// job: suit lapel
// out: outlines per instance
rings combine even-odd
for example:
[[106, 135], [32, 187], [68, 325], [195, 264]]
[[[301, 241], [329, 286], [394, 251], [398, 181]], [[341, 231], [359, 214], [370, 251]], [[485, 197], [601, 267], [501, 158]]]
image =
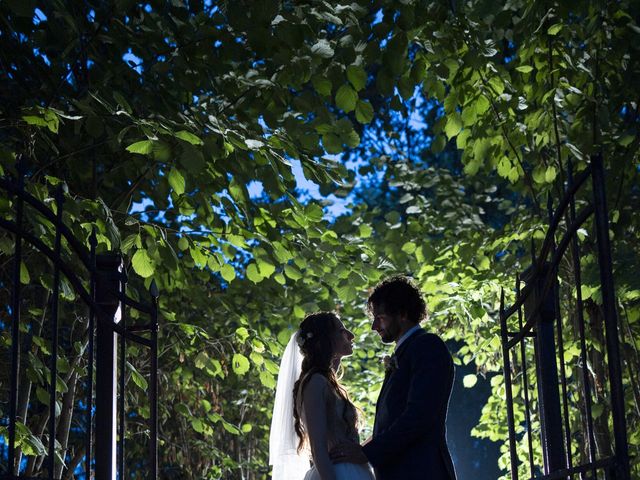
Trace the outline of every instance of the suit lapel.
[[[407, 346], [417, 337], [425, 333], [423, 329], [419, 329], [404, 341], [393, 355], [396, 359], [397, 362], [399, 362], [402, 355], [406, 350]], [[376, 406], [381, 402], [386, 392], [386, 388], [390, 382], [390, 380], [394, 372], [390, 372], [386, 372], [382, 387], [378, 399]]]

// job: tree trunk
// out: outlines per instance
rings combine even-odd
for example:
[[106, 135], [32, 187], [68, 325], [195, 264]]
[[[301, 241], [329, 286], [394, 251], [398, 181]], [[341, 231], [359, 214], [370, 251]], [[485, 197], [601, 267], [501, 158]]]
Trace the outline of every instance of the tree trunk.
[[[57, 439], [61, 446], [61, 450], [60, 454], [63, 459], [65, 458], [68, 444], [69, 433], [72, 419], [75, 396], [76, 385], [78, 377], [76, 370], [72, 367], [72, 373], [69, 380], [67, 392], [63, 395], [62, 406], [57, 429], [58, 435]], [[63, 463], [56, 463], [54, 471], [54, 478], [61, 478], [63, 467]]]
[[[47, 306], [49, 301], [50, 295], [48, 294], [45, 299], [43, 309], [43, 313], [39, 323], [36, 323], [35, 328], [29, 332], [25, 339], [24, 345], [22, 349], [23, 354], [21, 364], [21, 371], [25, 372], [30, 362], [28, 355], [24, 355], [32, 349], [32, 340], [34, 336], [40, 337], [47, 311]], [[19, 390], [17, 410], [16, 417], [22, 420], [23, 424], [27, 425], [28, 406], [29, 406], [32, 384], [25, 373], [23, 377], [23, 382], [20, 383]], [[16, 467], [20, 466], [22, 459], [22, 452], [20, 448], [16, 448]], [[36, 346], [32, 354], [37, 356], [38, 347]], [[13, 471], [17, 474], [19, 472]]]
[[64, 477], [64, 480], [74, 480], [74, 472], [76, 468], [83, 459], [85, 454], [85, 450], [84, 446], [78, 450], [75, 454], [73, 458], [67, 466], [67, 471]]
[[[33, 476], [35, 471], [39, 469], [39, 465], [41, 465], [44, 458], [44, 456], [37, 457], [37, 456], [29, 457], [26, 469], [24, 475], [27, 477]], [[34, 432], [34, 435], [41, 439], [43, 438], [45, 428], [46, 428], [49, 418], [49, 410], [47, 409], [44, 413], [36, 432]], [[39, 462], [38, 459], [42, 459]]]

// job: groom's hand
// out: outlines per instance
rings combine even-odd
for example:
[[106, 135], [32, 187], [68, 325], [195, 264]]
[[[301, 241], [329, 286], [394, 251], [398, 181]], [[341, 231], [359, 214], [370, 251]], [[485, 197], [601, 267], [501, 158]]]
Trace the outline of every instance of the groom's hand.
[[364, 454], [360, 445], [353, 443], [340, 443], [331, 449], [329, 453], [330, 458], [333, 463], [344, 463], [363, 464], [368, 462], [367, 458]]

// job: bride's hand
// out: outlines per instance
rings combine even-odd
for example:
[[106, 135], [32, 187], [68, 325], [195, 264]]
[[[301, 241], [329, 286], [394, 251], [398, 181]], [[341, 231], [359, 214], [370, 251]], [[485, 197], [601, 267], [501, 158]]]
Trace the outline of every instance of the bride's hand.
[[367, 458], [364, 454], [360, 445], [353, 443], [341, 443], [330, 449], [329, 455], [332, 463], [344, 463], [363, 464], [368, 462]]

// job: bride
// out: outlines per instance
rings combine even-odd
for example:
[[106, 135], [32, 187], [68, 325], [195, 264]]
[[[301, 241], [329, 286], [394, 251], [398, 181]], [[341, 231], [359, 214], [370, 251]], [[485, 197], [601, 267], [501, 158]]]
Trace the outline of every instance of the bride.
[[[339, 383], [336, 374], [342, 357], [352, 355], [354, 335], [346, 328], [334, 312], [320, 312], [306, 316], [299, 329], [291, 338], [284, 353], [278, 378], [270, 436], [270, 463], [273, 467], [272, 480], [375, 480], [368, 464], [337, 463], [333, 465], [328, 452], [338, 444], [359, 443], [357, 428], [357, 412], [344, 389]], [[310, 459], [313, 465], [310, 469]]]

